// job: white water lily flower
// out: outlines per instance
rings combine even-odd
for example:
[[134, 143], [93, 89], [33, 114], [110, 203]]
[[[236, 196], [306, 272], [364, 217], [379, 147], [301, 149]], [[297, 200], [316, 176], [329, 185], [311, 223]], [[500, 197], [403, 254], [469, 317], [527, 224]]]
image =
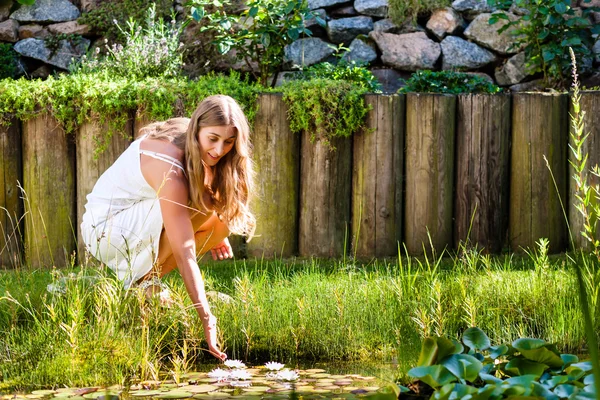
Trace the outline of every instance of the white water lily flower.
[[247, 380], [251, 379], [251, 374], [245, 370], [243, 369], [235, 369], [231, 371], [230, 371], [229, 375], [231, 379], [242, 380]]
[[226, 370], [220, 368], [216, 368], [206, 375], [210, 378], [217, 379], [221, 381], [228, 379], [230, 376], [230, 372]]
[[266, 368], [271, 371], [278, 371], [282, 369], [285, 365], [277, 362], [267, 362], [265, 365]]
[[246, 366], [242, 361], [238, 360], [228, 360], [224, 362], [224, 365], [230, 368], [246, 368]]
[[276, 374], [276, 378], [280, 380], [287, 381], [293, 381], [298, 380], [299, 376], [298, 372], [294, 370], [285, 369], [280, 371]]

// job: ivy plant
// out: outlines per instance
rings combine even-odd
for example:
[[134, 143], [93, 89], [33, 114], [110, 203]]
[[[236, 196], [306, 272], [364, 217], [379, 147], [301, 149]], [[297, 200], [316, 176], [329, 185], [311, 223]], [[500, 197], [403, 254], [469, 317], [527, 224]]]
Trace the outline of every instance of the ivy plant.
[[[306, 27], [306, 21], [313, 17], [320, 25], [325, 25], [324, 21], [310, 11], [306, 0], [251, 0], [246, 3], [247, 7], [238, 15], [226, 12], [231, 8], [231, 0], [191, 0], [191, 18], [197, 22], [203, 22], [202, 30], [212, 30], [216, 32], [213, 42], [221, 54], [225, 54], [233, 49], [238, 60], [245, 62], [254, 75], [263, 85], [267, 86], [269, 78], [273, 74], [272, 86], [276, 78], [276, 73], [280, 71], [282, 66], [285, 46], [303, 36], [311, 36], [312, 32]], [[258, 71], [253, 67], [253, 63], [258, 64]]]
[[[490, 400], [510, 398], [583, 399], [596, 399], [596, 388], [591, 361], [581, 361], [576, 355], [559, 353], [555, 345], [533, 338], [520, 338], [509, 344], [492, 346], [489, 338], [481, 329], [474, 327], [466, 330], [463, 335], [462, 342], [444, 337], [429, 337], [424, 340], [417, 366], [408, 371], [408, 375], [433, 392], [430, 398], [441, 400], [464, 398], [483, 400]], [[411, 390], [407, 387], [401, 387], [406, 392]], [[411, 387], [420, 387], [412, 383]]]
[[450, 94], [473, 93], [485, 93], [492, 94], [500, 92], [501, 88], [489, 81], [479, 76], [465, 73], [450, 71], [439, 71], [421, 70], [412, 74], [410, 78], [405, 82], [405, 86], [399, 89], [399, 93], [417, 92], [422, 93], [445, 93]]
[[[491, 5], [502, 10], [492, 14], [489, 23], [495, 24], [502, 20], [506, 23], [497, 31], [501, 33], [509, 29], [513, 30], [515, 37], [513, 48], [519, 48], [523, 45], [526, 57], [526, 65], [529, 74], [541, 73], [546, 86], [563, 88], [569, 85], [568, 79], [570, 70], [569, 46], [574, 50], [578, 65], [591, 65], [593, 56], [592, 49], [600, 30], [600, 25], [591, 23], [590, 17], [592, 12], [600, 11], [599, 7], [591, 7], [578, 9], [571, 7], [571, 0], [487, 0]], [[513, 4], [524, 10], [525, 14], [511, 21], [505, 11]], [[584, 0], [585, 4], [592, 0]]]

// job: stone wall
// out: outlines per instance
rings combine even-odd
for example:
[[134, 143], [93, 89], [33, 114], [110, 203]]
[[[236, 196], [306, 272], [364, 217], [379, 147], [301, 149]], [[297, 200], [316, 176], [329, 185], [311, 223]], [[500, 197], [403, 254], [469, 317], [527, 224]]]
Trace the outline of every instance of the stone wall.
[[[461, 70], [480, 75], [503, 86], [516, 90], [531, 88], [536, 82], [524, 72], [525, 55], [521, 50], [512, 48], [513, 39], [509, 31], [502, 34], [496, 33], [503, 22], [490, 26], [488, 22], [493, 11], [484, 0], [455, 0], [450, 7], [436, 10], [427, 18], [397, 26], [388, 19], [388, 0], [309, 0], [309, 6], [327, 22], [327, 27], [321, 27], [314, 21], [309, 21], [309, 26], [314, 33], [313, 37], [300, 39], [285, 48], [285, 71], [292, 71], [299, 66], [334, 60], [334, 48], [340, 44], [350, 49], [342, 58], [368, 63], [387, 91], [393, 91], [414, 71], [422, 69], [443, 70]], [[33, 77], [45, 77], [53, 71], [66, 71], [72, 58], [79, 58], [98, 38], [88, 27], [77, 22], [78, 17], [95, 6], [95, 0], [81, 0], [77, 3], [66, 0], [37, 0], [33, 6], [24, 6], [5, 0], [0, 5], [0, 42], [10, 42], [21, 56], [20, 64], [21, 72]], [[595, 58], [590, 60], [591, 84], [600, 84], [600, 40], [594, 48]], [[59, 34], [82, 35], [80, 40], [60, 40], [53, 51], [48, 50], [44, 39]], [[585, 3], [581, 0], [573, 0], [573, 5], [579, 7], [600, 6], [600, 0]], [[511, 19], [517, 18], [523, 11], [513, 7], [508, 14]], [[600, 24], [600, 13], [594, 13], [591, 23]], [[277, 81], [282, 82], [291, 72], [283, 72]], [[174, 7], [181, 11], [181, 0], [175, 0]], [[220, 65], [225, 69], [232, 65]]]

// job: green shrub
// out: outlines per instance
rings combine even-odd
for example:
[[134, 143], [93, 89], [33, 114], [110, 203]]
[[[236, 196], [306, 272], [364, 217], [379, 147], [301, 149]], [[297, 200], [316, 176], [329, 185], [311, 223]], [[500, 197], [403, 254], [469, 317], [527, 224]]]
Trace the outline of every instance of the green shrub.
[[125, 39], [124, 44], [106, 44], [107, 55], [101, 55], [98, 47], [96, 54], [89, 58], [84, 56], [73, 72], [86, 73], [105, 72], [110, 76], [131, 77], [137, 79], [142, 79], [146, 77], [174, 77], [181, 74], [183, 63], [183, 45], [180, 41], [181, 28], [175, 21], [165, 22], [163, 18], [156, 16], [155, 3], [148, 8], [145, 28], [132, 19], [127, 22], [127, 30], [123, 30], [117, 23], [116, 26], [122, 33]]
[[0, 43], [0, 79], [10, 78], [14, 78], [17, 73], [17, 64], [16, 60], [17, 54], [14, 50], [12, 45], [7, 43]]
[[[78, 21], [79, 23], [89, 25], [92, 31], [105, 38], [110, 42], [123, 43], [126, 38], [118, 26], [124, 26], [130, 19], [139, 22], [145, 20], [147, 14], [148, 2], [143, 0], [106, 0], [99, 3], [97, 8], [82, 14]], [[166, 18], [170, 16], [173, 3], [168, 0], [155, 0], [156, 4], [156, 15], [160, 18]]]
[[370, 92], [381, 93], [381, 85], [371, 71], [362, 65], [353, 61], [349, 62], [343, 60], [335, 64], [325, 62], [313, 65], [303, 69], [294, 79], [310, 80], [311, 79], [327, 79], [341, 81], [351, 82], [360, 87], [366, 89]]
[[491, 94], [500, 92], [501, 88], [481, 77], [464, 73], [449, 71], [442, 71], [436, 72], [428, 70], [416, 71], [406, 82], [406, 85], [399, 90], [400, 93], [416, 92], [427, 93], [446, 93], [450, 94], [473, 93], [487, 93]]
[[388, 15], [396, 25], [401, 25], [409, 20], [415, 20], [418, 15], [429, 13], [436, 9], [450, 6], [452, 2], [451, 0], [390, 0], [389, 2]]
[[[509, 20], [507, 15], [503, 11], [494, 13], [489, 23], [494, 24], [500, 21], [506, 22], [497, 32], [503, 32], [509, 29], [514, 29], [515, 38], [513, 48], [517, 49], [524, 45], [526, 58], [526, 65], [529, 74], [542, 73], [546, 85], [551, 87], [564, 88], [568, 87], [571, 62], [569, 54], [569, 46], [574, 50], [578, 65], [585, 65], [585, 59], [591, 65], [593, 55], [591, 50], [596, 40], [594, 36], [600, 34], [600, 24], [592, 25], [590, 21], [591, 12], [600, 11], [599, 7], [593, 7], [577, 9], [571, 7], [571, 0], [514, 0], [514, 5], [527, 10], [527, 14], [520, 17], [513, 21]], [[501, 9], [506, 9], [513, 4], [513, 0], [487, 0], [492, 5]], [[592, 0], [584, 0], [587, 4]]]

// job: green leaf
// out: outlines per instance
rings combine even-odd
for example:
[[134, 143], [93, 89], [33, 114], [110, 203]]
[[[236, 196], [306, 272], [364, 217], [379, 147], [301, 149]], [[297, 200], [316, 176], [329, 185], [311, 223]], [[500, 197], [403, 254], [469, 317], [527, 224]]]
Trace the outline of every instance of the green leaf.
[[564, 375], [555, 375], [557, 376], [552, 376], [551, 378], [544, 381], [544, 384], [547, 388], [552, 389], [557, 386], [568, 382], [568, 377]]
[[257, 6], [254, 6], [250, 8], [248, 12], [248, 15], [253, 18], [258, 14], [258, 10], [259, 10]]
[[544, 40], [550, 33], [551, 32], [547, 29], [543, 29], [537, 36], [539, 40]]
[[554, 390], [554, 393], [559, 397], [563, 398], [567, 398], [576, 393], [580, 390], [576, 387], [570, 384], [560, 384], [562, 385], [558, 385]]
[[434, 389], [452, 382], [456, 381], [456, 378], [448, 369], [441, 365], [432, 365], [434, 366], [415, 367], [408, 371], [408, 374], [411, 378], [418, 379], [432, 387]]
[[474, 357], [466, 354], [453, 354], [443, 359], [441, 363], [444, 366], [459, 379], [471, 382], [475, 381], [483, 367], [482, 363]]
[[538, 378], [541, 377], [544, 372], [548, 367], [547, 365], [537, 362], [532, 361], [522, 358], [515, 358], [506, 363], [505, 370], [513, 375], [532, 375]]
[[577, 364], [573, 364], [565, 369], [565, 373], [567, 373], [567, 375], [570, 381], [577, 381], [582, 378], [585, 374], [586, 371], [585, 371], [580, 368], [575, 366]]
[[449, 355], [457, 353], [457, 348], [453, 342], [446, 338], [440, 337], [426, 337], [423, 343], [417, 365], [420, 366], [426, 366], [435, 364], [440, 360]]
[[545, 341], [541, 339], [531, 338], [522, 338], [515, 340], [512, 344], [512, 346], [519, 351], [526, 350], [532, 350], [536, 349], [541, 348], [546, 345]]
[[231, 21], [228, 19], [221, 19], [223, 20], [219, 21], [220, 26], [225, 30], [230, 30], [231, 28]]
[[480, 371], [479, 376], [484, 382], [491, 384], [497, 384], [495, 383], [501, 384], [503, 381], [500, 379], [492, 375], [481, 372]]
[[579, 362], [571, 365], [571, 367], [575, 367], [587, 372], [592, 370], [592, 363], [589, 361], [582, 361], [584, 362]]
[[539, 7], [538, 11], [543, 15], [548, 15], [550, 10], [549, 9], [549, 8], [545, 6], [540, 6], [542, 7]]
[[582, 43], [581, 38], [575, 36], [564, 40], [561, 42], [561, 46], [565, 47], [581, 45]]
[[472, 349], [483, 350], [487, 350], [490, 346], [490, 341], [486, 334], [480, 329], [476, 327], [472, 327], [467, 329], [463, 334], [463, 343]]
[[498, 346], [494, 346], [489, 348], [490, 351], [489, 354], [492, 359], [496, 359], [501, 356], [506, 354], [509, 351], [508, 346], [504, 345], [500, 345]]
[[23, 5], [32, 5], [34, 4], [36, 0], [17, 0], [17, 2]]
[[443, 386], [439, 391], [435, 392], [432, 398], [440, 400], [453, 399], [458, 399], [469, 398], [465, 396], [468, 396], [476, 393], [479, 391], [475, 387], [458, 383], [452, 383]]
[[550, 350], [546, 347], [536, 349], [532, 350], [520, 350], [522, 355], [527, 359], [541, 363], [547, 365], [552, 368], [559, 368], [563, 366], [563, 361], [560, 356], [556, 353]]
[[204, 17], [205, 13], [204, 8], [200, 7], [192, 7], [191, 9], [191, 13], [192, 17], [195, 21], [199, 21]]
[[563, 362], [563, 367], [566, 367], [571, 364], [576, 363], [580, 360], [579, 359], [576, 355], [570, 354], [561, 354], [560, 356]]
[[567, 6], [565, 3], [559, 2], [560, 3], [556, 3], [554, 7], [556, 12], [561, 13], [559, 14], [564, 14], [567, 10]]
[[316, 17], [315, 15], [315, 19], [318, 24], [322, 27], [325, 27], [326, 25], [326, 21], [324, 19], [317, 15]]
[[287, 32], [288, 37], [292, 40], [297, 40], [299, 37], [299, 30], [296, 28], [289, 28]]

